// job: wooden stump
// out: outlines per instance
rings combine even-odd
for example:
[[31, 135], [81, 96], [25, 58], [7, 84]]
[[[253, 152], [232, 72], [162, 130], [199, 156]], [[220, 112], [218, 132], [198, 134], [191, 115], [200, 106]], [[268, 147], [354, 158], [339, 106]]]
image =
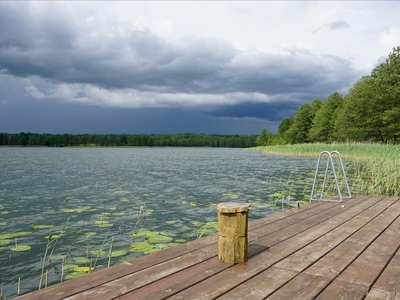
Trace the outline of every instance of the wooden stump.
[[250, 204], [240, 203], [222, 203], [217, 205], [219, 234], [218, 239], [218, 258], [221, 262], [230, 263], [239, 263], [247, 261], [248, 241], [247, 233], [248, 231], [248, 211], [250, 208]]

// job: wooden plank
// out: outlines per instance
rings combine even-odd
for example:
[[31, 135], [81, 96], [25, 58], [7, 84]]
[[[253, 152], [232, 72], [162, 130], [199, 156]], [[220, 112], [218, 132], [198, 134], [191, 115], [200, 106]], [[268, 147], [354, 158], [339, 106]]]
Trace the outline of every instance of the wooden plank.
[[[309, 202], [305, 204], [301, 205], [301, 207], [299, 208], [293, 208], [264, 217], [253, 221], [249, 222], [249, 231], [253, 230], [257, 228], [262, 227], [268, 224], [278, 221], [282, 219], [287, 218], [299, 213], [304, 213], [304, 211], [311, 209], [315, 209], [319, 206], [321, 205], [324, 207], [330, 207], [330, 203], [324, 202], [318, 201], [320, 202]], [[364, 197], [366, 196], [362, 196], [358, 195], [354, 197]], [[251, 216], [251, 212], [252, 208], [250, 211]]]
[[363, 204], [371, 203], [375, 204], [343, 224], [302, 249], [301, 249], [289, 257], [279, 262], [276, 266], [283, 268], [300, 272], [325, 255], [341, 243], [341, 242], [361, 228], [367, 223], [385, 210], [389, 206], [395, 202], [395, 200], [389, 201], [379, 201], [383, 197], [371, 197], [363, 202]]
[[232, 266], [233, 264], [222, 263], [218, 260], [212, 257], [211, 259], [196, 265], [190, 267], [182, 271], [176, 273], [161, 280], [151, 283], [118, 298], [119, 300], [142, 299], [152, 299], [150, 300], [164, 299], [204, 279], [212, 276]]
[[[386, 293], [390, 297], [397, 297], [399, 285], [396, 280], [396, 289], [390, 290], [391, 286], [384, 286], [383, 282], [392, 276], [399, 276], [399, 263], [394, 256], [385, 270], [383, 269], [393, 254], [399, 247], [397, 243], [399, 231], [395, 222], [378, 237], [390, 218], [395, 219], [395, 211], [400, 212], [400, 206], [393, 205], [391, 214], [385, 211], [378, 217], [369, 222], [373, 217], [396, 200], [387, 199], [375, 204], [380, 199], [357, 196], [356, 198], [339, 203], [316, 202], [249, 223], [249, 262], [235, 265], [220, 263], [217, 258], [217, 234], [197, 240], [84, 276], [31, 294], [26, 299], [92, 299], [109, 299], [113, 298], [134, 299], [206, 299], [218, 297], [222, 299], [261, 299], [269, 296], [273, 299], [306, 299], [309, 295], [318, 296], [322, 299], [329, 296], [331, 289], [338, 285], [343, 297], [365, 295], [366, 291], [376, 278], [383, 271], [381, 276], [371, 290], [370, 295]], [[347, 247], [354, 246], [359, 238], [366, 252], [357, 257], [361, 252], [348, 254], [355, 261], [337, 278], [311, 273], [298, 273], [314, 263], [307, 271], [338, 249], [343, 244], [348, 243]], [[371, 265], [371, 275], [365, 274], [365, 263], [370, 261], [381, 247], [387, 247], [384, 254]], [[300, 253], [313, 255], [312, 260], [306, 259], [301, 263], [301, 267], [290, 268], [289, 260], [296, 264], [296, 255], [301, 258]], [[318, 249], [310, 251], [312, 242]], [[290, 291], [290, 285], [296, 290]], [[347, 240], [339, 244], [345, 237]], [[377, 285], [381, 277], [381, 285]], [[235, 293], [239, 290], [244, 293]]]
[[[370, 287], [376, 280], [396, 252], [400, 245], [400, 218], [396, 219], [362, 254], [336, 279]], [[399, 204], [396, 208], [393, 205], [393, 209], [399, 209], [400, 212], [400, 201]]]
[[257, 241], [264, 240], [268, 239], [271, 243], [262, 244], [266, 246], [271, 246], [292, 237], [292, 236], [328, 220], [334, 216], [340, 214], [353, 207], [361, 203], [360, 208], [365, 206], [365, 198], [358, 198], [344, 203], [329, 203], [329, 207], [321, 206], [312, 211], [305, 211], [303, 214], [294, 216], [276, 223], [270, 224], [264, 227], [253, 230], [248, 234], [253, 240], [254, 235], [258, 236]]
[[[381, 197], [372, 197], [362, 202], [364, 207], [368, 207], [368, 205], [373, 205], [355, 217], [344, 223], [320, 238], [311, 243], [305, 247], [277, 263], [274, 267], [295, 271], [294, 275], [304, 270], [321, 257], [330, 251], [338, 244], [365, 225], [366, 221], [378, 215], [394, 202], [388, 201], [377, 201], [383, 198]], [[263, 284], [265, 275], [261, 273], [233, 289], [224, 295], [221, 299], [234, 299], [247, 298], [246, 294], [248, 290], [253, 290], [255, 286], [259, 286], [258, 289], [257, 294], [262, 294], [266, 297], [270, 291], [269, 287]], [[283, 285], [293, 277], [288, 276], [287, 278], [280, 277], [280, 284]], [[360, 219], [363, 221], [361, 223], [356, 221]], [[269, 274], [268, 270], [263, 273]], [[262, 289], [267, 288], [265, 292]]]
[[43, 297], [54, 300], [62, 299], [75, 294], [125, 276], [146, 268], [148, 268], [169, 260], [194, 251], [198, 251], [211, 245], [216, 245], [217, 241], [217, 233], [200, 239], [195, 240], [155, 253], [151, 254], [107, 268], [96, 271], [87, 275], [48, 287], [48, 288], [32, 292], [19, 297], [18, 300], [32, 300], [43, 299]]
[[398, 203], [395, 203], [393, 209], [387, 209], [380, 215], [367, 224], [361, 229], [347, 239], [321, 259], [303, 272], [317, 276], [320, 276], [333, 279], [337, 277], [353, 260], [357, 258], [360, 253], [370, 245], [385, 228], [389, 226], [398, 216]]
[[[362, 297], [364, 297], [367, 292], [383, 270], [388, 262], [399, 247], [400, 243], [400, 218], [397, 218], [370, 246], [353, 262], [321, 293], [321, 299], [327, 299], [329, 295], [342, 295], [344, 299], [349, 297], [347, 294], [350, 289], [356, 285], [358, 286], [358, 290], [361, 290], [360, 286], [364, 286]], [[392, 209], [400, 209], [400, 204], [398, 207]]]
[[[82, 285], [78, 286], [74, 286], [72, 289], [68, 290], [68, 296], [71, 295], [75, 294], [82, 291], [85, 293], [86, 289], [91, 289], [91, 293], [92, 292], [98, 291], [100, 293], [104, 290], [105, 286], [105, 285], [109, 285], [108, 282], [109, 280], [101, 282], [97, 280], [96, 284], [93, 284], [93, 281], [83, 286]], [[216, 241], [212, 240], [213, 242], [214, 243], [210, 243], [211, 240], [210, 237], [206, 237], [208, 238], [207, 244], [210, 244], [210, 246], [194, 251], [195, 252], [204, 250], [210, 252], [210, 257], [211, 257], [215, 254], [211, 252], [209, 251], [212, 251], [211, 247], [215, 245], [216, 245]], [[160, 258], [161, 255], [163, 251], [156, 253], [152, 256], [156, 256], [157, 260], [157, 262], [161, 261], [165, 261], [158, 264], [159, 265], [164, 265], [164, 262], [169, 260], [169, 259], [172, 255], [164, 255], [165, 259]], [[139, 288], [139, 286], [135, 285], [137, 286], [132, 286], [128, 289], [125, 285], [124, 287], [119, 289], [119, 290], [123, 289], [124, 293], [130, 292], [133, 288]], [[106, 295], [114, 295], [112, 297], [116, 296], [113, 293], [117, 293], [118, 294], [117, 290], [114, 289], [112, 293], [111, 289], [108, 287], [106, 288], [110, 291], [104, 295], [105, 297], [109, 297]], [[131, 262], [137, 265], [142, 260], [144, 260], [144, 256], [143, 258], [137, 259]], [[130, 274], [123, 273], [125, 274], [120, 274], [119, 278], [123, 281], [124, 276], [128, 275]], [[277, 221], [278, 223], [282, 222], [286, 222], [288, 221], [284, 219], [280, 219]], [[115, 282], [116, 285], [121, 284], [116, 279], [118, 278], [113, 278]], [[144, 263], [140, 263], [141, 266], [145, 266], [148, 267], [148, 264]], [[265, 249], [265, 247], [258, 247], [260, 251]], [[199, 244], [194, 241], [193, 240], [192, 244]], [[141, 274], [139, 270], [135, 271], [139, 274]], [[212, 238], [216, 238], [216, 235], [213, 235]], [[155, 269], [150, 266], [151, 270]], [[311, 214], [315, 216], [315, 212]], [[259, 237], [255, 236], [254, 238], [256, 239]], [[62, 297], [66, 297], [65, 293]], [[185, 251], [180, 251], [180, 253], [184, 252]], [[360, 202], [363, 199], [359, 199]], [[320, 205], [319, 205], [315, 207], [320, 207]], [[181, 247], [182, 245], [178, 246], [176, 247]], [[149, 265], [154, 265], [154, 263], [153, 263]], [[185, 265], [186, 268], [189, 265]], [[171, 249], [169, 249], [168, 249], [164, 251], [166, 251]], [[175, 257], [178, 255], [173, 255]], [[134, 271], [132, 270], [131, 274]], [[179, 270], [173, 269], [177, 271]], [[158, 271], [154, 271], [152, 272], [156, 272]], [[141, 282], [143, 281], [139, 281], [137, 282]], [[202, 257], [205, 259], [207, 258]], [[148, 260], [147, 258], [146, 263]], [[159, 267], [162, 268], [163, 266]], [[268, 230], [265, 231], [268, 232]], [[265, 232], [262, 233], [265, 234]], [[191, 254], [193, 253], [188, 253]]]
[[400, 300], [400, 247], [397, 252], [392, 259], [381, 275], [371, 289], [366, 298], [366, 299], [370, 300], [375, 299], [398, 299]]
[[[195, 260], [191, 259], [192, 256], [200, 253], [203, 260], [208, 259], [216, 255], [217, 253], [216, 243], [209, 246], [179, 257], [180, 264], [176, 264], [175, 261], [177, 258], [163, 262], [155, 266], [150, 267], [145, 270], [141, 270], [134, 273], [100, 285], [98, 285], [91, 289], [84, 291], [75, 297], [71, 296], [69, 299], [89, 299], [93, 297], [97, 299], [110, 299], [118, 296], [124, 293], [128, 293], [149, 283], [153, 280], [157, 280], [189, 267], [192, 265], [200, 262], [200, 260]], [[324, 215], [325, 219], [329, 217], [331, 213], [330, 210], [326, 210], [318, 215]], [[309, 228], [312, 224], [307, 219], [302, 221]], [[342, 211], [342, 207], [336, 204], [331, 206], [335, 206], [338, 212]], [[292, 228], [287, 230], [292, 237], [295, 233]], [[297, 229], [302, 228], [297, 225], [291, 225]], [[265, 249], [265, 247], [260, 247], [260, 249]], [[176, 268], [179, 265], [181, 269]], [[356, 205], [355, 201], [352, 205]], [[363, 201], [360, 198], [359, 201]]]
[[299, 274], [298, 272], [283, 269], [272, 266], [251, 279], [233, 289], [219, 297], [218, 296], [218, 300], [230, 300], [239, 299], [254, 300], [263, 299], [278, 290], [280, 287]]
[[313, 299], [313, 296], [316, 294], [327, 285], [330, 283], [330, 279], [318, 276], [314, 276], [309, 274], [300, 273], [300, 274], [291, 280], [285, 285], [286, 289], [280, 289], [276, 292], [270, 296], [266, 298], [271, 300], [275, 299], [279, 300], [284, 299], [296, 300], [295, 299], [301, 300], [308, 299]]
[[175, 258], [145, 269], [136, 272], [92, 288], [71, 296], [65, 299], [95, 299], [99, 300], [106, 299], [112, 299], [119, 296], [144, 286], [165, 277], [204, 261], [205, 260], [210, 258], [210, 252], [214, 257], [216, 252], [213, 245], [209, 249], [205, 248], [198, 251], [187, 254], [184, 256]]
[[[336, 299], [345, 300], [352, 300], [363, 299], [368, 291], [368, 289], [366, 286], [360, 285], [355, 284], [342, 281], [336, 281], [329, 286], [332, 286], [331, 292], [325, 292], [312, 299], [325, 300], [332, 300]], [[341, 291], [337, 295], [336, 293], [332, 291]]]
[[[254, 257], [247, 262], [242, 264], [238, 264], [227, 270], [219, 273], [211, 278], [205, 280], [171, 297], [170, 299], [192, 299], [195, 294], [196, 299], [208, 299], [217, 297], [223, 294], [242, 283], [262, 272], [277, 262], [328, 232], [359, 213], [364, 210], [362, 203], [358, 206], [354, 206], [344, 211], [341, 206], [336, 206], [325, 216], [325, 221], [329, 219], [332, 215], [339, 214], [336, 218], [335, 222], [326, 222], [322, 223], [321, 215], [316, 218], [305, 219], [303, 224], [300, 222], [292, 228], [292, 237], [274, 246]], [[270, 243], [268, 236], [255, 241], [260, 245], [269, 245]], [[349, 202], [345, 203], [350, 206], [358, 204], [356, 202], [352, 203]], [[293, 229], [296, 234], [303, 230], [302, 234], [293, 235]], [[320, 226], [314, 227], [317, 223]]]

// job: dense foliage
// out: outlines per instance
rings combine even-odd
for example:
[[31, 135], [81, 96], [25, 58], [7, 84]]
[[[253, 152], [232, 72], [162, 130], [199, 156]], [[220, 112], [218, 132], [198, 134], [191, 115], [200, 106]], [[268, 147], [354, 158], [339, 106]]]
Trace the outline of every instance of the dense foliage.
[[268, 139], [257, 138], [257, 146], [264, 146], [282, 144], [291, 144], [320, 142], [325, 143], [349, 141], [362, 142], [374, 142], [394, 144], [400, 144], [400, 46], [396, 46], [388, 56], [385, 62], [374, 68], [370, 75], [362, 77], [350, 90], [345, 97], [336, 92], [332, 94], [325, 100], [315, 99], [312, 104], [307, 103], [302, 105], [297, 111], [294, 117], [283, 120], [278, 129], [278, 133], [274, 135], [263, 130], [259, 136], [268, 136]]
[[151, 146], [188, 147], [219, 147], [240, 148], [255, 147], [257, 135], [211, 135], [187, 133], [185, 134], [120, 134], [81, 134], [77, 135], [65, 134], [48, 134], [26, 133], [23, 132], [18, 134], [0, 133], [0, 145], [17, 146], [47, 146], [52, 147], [75, 146]]

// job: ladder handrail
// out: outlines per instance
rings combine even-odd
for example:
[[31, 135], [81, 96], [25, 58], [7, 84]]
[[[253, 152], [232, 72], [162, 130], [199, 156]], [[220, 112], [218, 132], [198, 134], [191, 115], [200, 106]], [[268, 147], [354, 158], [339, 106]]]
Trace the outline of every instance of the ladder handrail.
[[[317, 165], [314, 177], [313, 185], [311, 191], [310, 202], [318, 200], [322, 201], [326, 201], [341, 202], [343, 201], [339, 183], [335, 169], [335, 165], [333, 161], [332, 154], [336, 154], [338, 156], [347, 189], [348, 194], [348, 198], [351, 198], [351, 193], [349, 185], [347, 179], [342, 159], [340, 153], [337, 151], [330, 151], [332, 152], [326, 151], [321, 151], [318, 157]], [[331, 165], [338, 193], [339, 200], [323, 200], [324, 196], [324, 191], [328, 173], [329, 165]], [[321, 191], [320, 198], [313, 198], [315, 191], [318, 174], [320, 166], [321, 158], [324, 154], [328, 155], [325, 171], [324, 178]]]

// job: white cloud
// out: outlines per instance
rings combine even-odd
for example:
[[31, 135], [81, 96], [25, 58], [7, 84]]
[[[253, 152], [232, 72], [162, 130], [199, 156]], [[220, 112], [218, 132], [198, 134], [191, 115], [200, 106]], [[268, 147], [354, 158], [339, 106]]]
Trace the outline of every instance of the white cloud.
[[400, 45], [400, 27], [391, 27], [387, 30], [383, 31], [379, 33], [379, 41], [381, 45], [386, 46], [393, 47], [397, 45]]

